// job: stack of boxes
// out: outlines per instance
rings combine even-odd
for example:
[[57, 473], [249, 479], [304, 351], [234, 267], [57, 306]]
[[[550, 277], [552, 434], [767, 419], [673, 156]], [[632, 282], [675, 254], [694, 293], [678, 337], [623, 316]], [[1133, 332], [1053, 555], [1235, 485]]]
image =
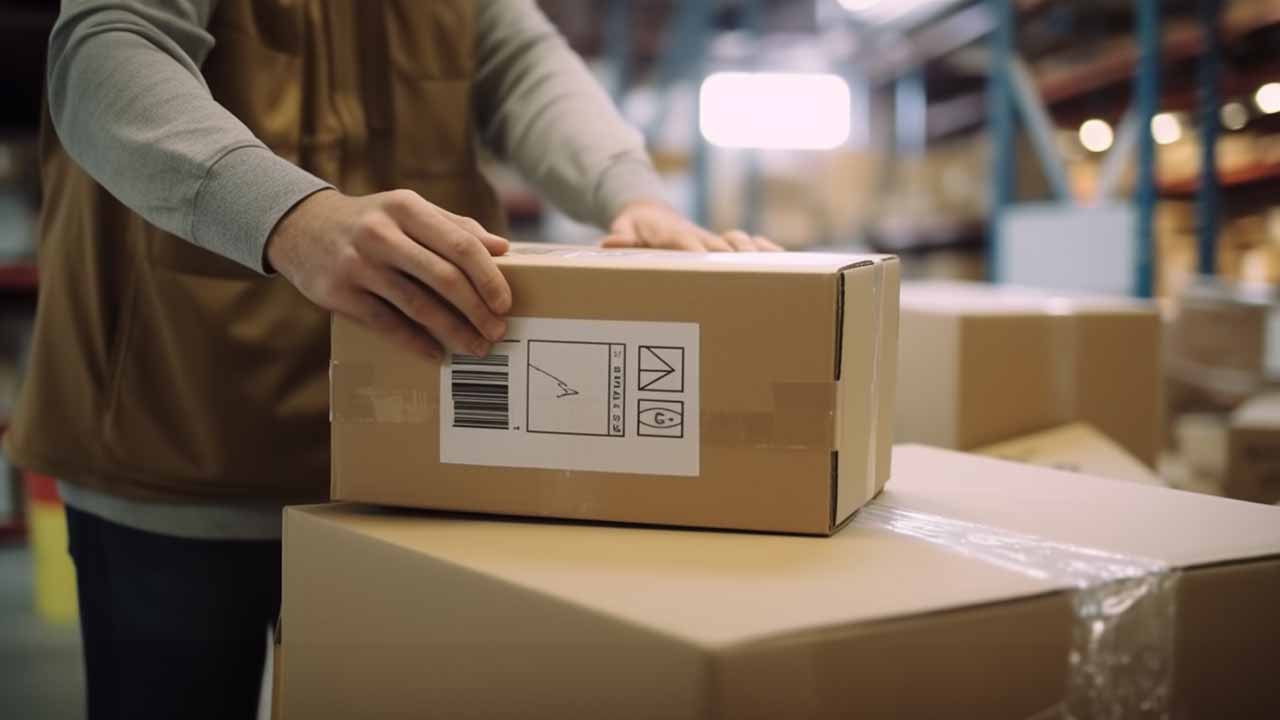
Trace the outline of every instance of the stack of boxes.
[[895, 435], [897, 440], [960, 450], [976, 450], [1077, 422], [1093, 427], [1098, 433], [1061, 433], [1022, 444], [1023, 458], [1034, 462], [1039, 456], [1026, 456], [1028, 447], [1042, 448], [1046, 464], [1059, 465], [1068, 460], [1053, 439], [1076, 446], [1081, 468], [1089, 469], [1083, 458], [1111, 441], [1149, 469], [1157, 463], [1162, 443], [1161, 320], [1155, 305], [1128, 299], [1066, 295], [1039, 290], [968, 283], [926, 281], [904, 284], [901, 301], [901, 354]]
[[[1264, 407], [1269, 403], [1261, 398], [1274, 389], [1279, 333], [1274, 325], [1280, 318], [1273, 310], [1275, 301], [1267, 294], [1258, 295], [1230, 285], [1201, 282], [1190, 286], [1166, 310], [1166, 362], [1167, 424], [1187, 486], [1256, 501], [1264, 496], [1237, 486], [1228, 466], [1228, 445], [1240, 442], [1229, 437], [1238, 433], [1236, 416], [1256, 400]], [[1255, 432], [1248, 443], [1256, 446], [1265, 440]], [[1280, 452], [1280, 435], [1271, 441], [1274, 452]]]
[[[1280, 652], [1280, 621], [1271, 608], [1280, 588], [1280, 509], [922, 447], [890, 448], [896, 393], [906, 408], [927, 392], [948, 412], [927, 426], [939, 436], [986, 444], [993, 428], [1027, 431], [1008, 402], [976, 432], [961, 426], [975, 400], [962, 390], [971, 355], [947, 356], [944, 344], [914, 346], [907, 313], [898, 314], [898, 262], [883, 256], [618, 253], [526, 247], [500, 260], [516, 299], [508, 340], [487, 358], [454, 357], [440, 364], [409, 356], [353, 325], [335, 324], [333, 355], [333, 495], [340, 503], [285, 510], [283, 611], [277, 649], [277, 709], [286, 718], [366, 716], [726, 718], [885, 715], [1027, 716], [1053, 709], [1080, 716], [1128, 716], [1153, 709], [1198, 715], [1267, 715], [1280, 710], [1280, 690], [1255, 671]], [[1149, 419], [1145, 385], [1122, 412], [1085, 398], [1063, 410], [1039, 396], [1029, 419], [1126, 429], [1111, 453], [1154, 453], [1159, 419]], [[1051, 376], [1084, 398], [1093, 373], [1127, 383], [1126, 366], [1092, 359], [1092, 342], [1144, 326], [1106, 319], [1065, 332], [1043, 328], [1032, 335], [1079, 342], [1074, 362], [1054, 364]], [[929, 354], [939, 376], [910, 381], [906, 369]], [[1096, 437], [1078, 426], [1064, 443]], [[1026, 371], [1010, 356], [1005, 375]]]

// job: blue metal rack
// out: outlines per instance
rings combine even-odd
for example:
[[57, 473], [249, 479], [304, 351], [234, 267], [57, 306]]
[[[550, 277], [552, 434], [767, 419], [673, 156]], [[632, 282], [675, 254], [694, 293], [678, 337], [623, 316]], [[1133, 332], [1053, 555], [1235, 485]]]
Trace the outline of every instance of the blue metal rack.
[[[1150, 298], [1154, 291], [1155, 262], [1154, 217], [1158, 195], [1155, 167], [1155, 146], [1150, 127], [1159, 107], [1162, 58], [1161, 5], [1160, 0], [1135, 0], [1136, 32], [1139, 57], [1134, 78], [1134, 104], [1126, 123], [1131, 124], [1137, 146], [1137, 181], [1134, 197], [1137, 258], [1134, 286], [1137, 295]], [[992, 58], [987, 97], [988, 125], [993, 139], [992, 194], [989, 239], [989, 266], [995, 280], [1000, 255], [999, 220], [1003, 212], [1015, 202], [1013, 173], [1016, 135], [1015, 90], [1010, 71], [1017, 59], [1014, 44], [1016, 19], [1011, 0], [986, 0], [996, 25], [988, 41]], [[1198, 112], [1202, 149], [1200, 178], [1197, 194], [1197, 222], [1200, 274], [1214, 275], [1220, 208], [1220, 187], [1215, 163], [1222, 50], [1220, 27], [1223, 0], [1199, 0], [1198, 14], [1206, 38], [1198, 69]], [[1016, 97], [1026, 112], [1028, 99], [1023, 92]]]

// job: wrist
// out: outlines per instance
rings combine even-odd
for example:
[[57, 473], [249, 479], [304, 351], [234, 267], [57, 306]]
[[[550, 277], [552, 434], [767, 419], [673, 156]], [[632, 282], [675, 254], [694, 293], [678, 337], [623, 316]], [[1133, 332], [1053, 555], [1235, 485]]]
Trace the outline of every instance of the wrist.
[[334, 188], [323, 188], [304, 197], [288, 209], [279, 219], [269, 234], [263, 250], [263, 264], [267, 273], [275, 273], [283, 266], [287, 266], [292, 247], [300, 239], [310, 234], [311, 218], [317, 211], [318, 207], [342, 195]]

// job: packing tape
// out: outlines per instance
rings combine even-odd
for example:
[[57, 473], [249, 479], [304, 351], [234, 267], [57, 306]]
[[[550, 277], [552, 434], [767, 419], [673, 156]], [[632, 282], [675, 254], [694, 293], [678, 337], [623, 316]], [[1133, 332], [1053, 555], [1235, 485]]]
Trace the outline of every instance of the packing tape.
[[1078, 402], [1077, 381], [1080, 359], [1080, 319], [1078, 315], [1068, 315], [1052, 314], [1050, 318], [1050, 377], [1053, 405], [1058, 422], [1070, 422], [1077, 419], [1077, 406]]
[[1159, 561], [1083, 547], [953, 519], [898, 508], [876, 499], [856, 512], [852, 525], [886, 530], [929, 542], [1034, 578], [1065, 584], [1075, 589], [1071, 599], [1075, 619], [1069, 656], [1066, 695], [1061, 702], [1036, 714], [1034, 718], [1164, 718], [1170, 715], [1173, 667], [1176, 594], [1180, 573]]
[[439, 414], [437, 404], [428, 398], [427, 392], [421, 388], [407, 387], [385, 387], [376, 382], [377, 373], [373, 364], [352, 364], [333, 362], [330, 367], [330, 422], [342, 424], [381, 424], [406, 423], [423, 424]]
[[[704, 413], [702, 417], [701, 439], [704, 446], [833, 450], [835, 441], [835, 419], [838, 383], [832, 381], [816, 382], [775, 382], [770, 385], [771, 407], [760, 411]], [[333, 362], [330, 368], [330, 421], [339, 424], [376, 424], [425, 423], [438, 416], [438, 406], [422, 388], [385, 386], [377, 380], [377, 370], [374, 365]]]
[[770, 386], [772, 401], [772, 408], [759, 411], [702, 413], [701, 439], [703, 446], [711, 447], [818, 449], [835, 450], [836, 405], [838, 384], [834, 381], [817, 382], [777, 382]]

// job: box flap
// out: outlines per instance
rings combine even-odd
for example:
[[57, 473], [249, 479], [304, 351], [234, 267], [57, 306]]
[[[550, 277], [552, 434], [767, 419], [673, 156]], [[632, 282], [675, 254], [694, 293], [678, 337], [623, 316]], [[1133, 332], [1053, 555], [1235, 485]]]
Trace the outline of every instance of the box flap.
[[597, 247], [542, 243], [513, 243], [510, 253], [495, 259], [500, 267], [552, 265], [562, 267], [578, 267], [632, 269], [653, 269], [695, 272], [748, 272], [767, 271], [777, 273], [816, 274], [833, 274], [848, 266], [865, 261], [876, 261], [889, 256], [809, 252], [768, 253], [764, 252], [734, 253], [700, 253], [647, 249], [604, 249]]
[[1232, 428], [1271, 430], [1280, 430], [1280, 393], [1270, 393], [1257, 396], [1246, 402], [1233, 413], [1231, 420]]
[[[1060, 588], [1051, 581], [1033, 578], [887, 530], [850, 526], [830, 538], [658, 529], [530, 521], [502, 521], [428, 513], [400, 513], [340, 505], [293, 510], [343, 525], [347, 530], [660, 633], [709, 647], [732, 645], [771, 636], [1021, 598]], [[1107, 480], [929, 448], [899, 446], [894, 453], [894, 479], [880, 500], [897, 507], [1068, 543], [1188, 566], [1280, 554], [1280, 508]]]
[[842, 271], [838, 342], [839, 414], [836, 463], [834, 478], [832, 527], [837, 526], [878, 493], [889, 477], [893, 414], [897, 379], [899, 262], [891, 257], [878, 262], [858, 264]]
[[1153, 471], [1115, 442], [1087, 423], [1073, 423], [983, 447], [973, 452], [986, 456], [1058, 469], [1100, 477], [1161, 486], [1165, 485]]

